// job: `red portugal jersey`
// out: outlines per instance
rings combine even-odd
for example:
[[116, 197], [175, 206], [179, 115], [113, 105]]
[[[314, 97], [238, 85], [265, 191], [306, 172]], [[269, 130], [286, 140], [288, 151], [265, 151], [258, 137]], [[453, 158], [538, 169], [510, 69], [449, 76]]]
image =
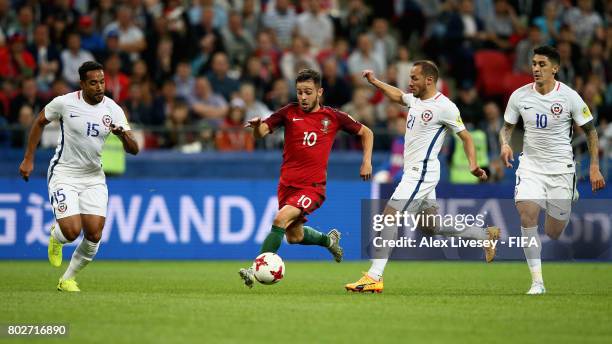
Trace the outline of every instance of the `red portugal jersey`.
[[325, 185], [329, 155], [337, 132], [343, 130], [352, 134], [357, 134], [361, 128], [362, 124], [356, 121], [345, 113], [330, 107], [322, 106], [317, 112], [305, 113], [297, 103], [291, 103], [274, 113], [264, 121], [272, 131], [281, 126], [285, 128], [284, 136], [285, 140], [281, 170], [280, 183], [290, 186], [303, 187]]

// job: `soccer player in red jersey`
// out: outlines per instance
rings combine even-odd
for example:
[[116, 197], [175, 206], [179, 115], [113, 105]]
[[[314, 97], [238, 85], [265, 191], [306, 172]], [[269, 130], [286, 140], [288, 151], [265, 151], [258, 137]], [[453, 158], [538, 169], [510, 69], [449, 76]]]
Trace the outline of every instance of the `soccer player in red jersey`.
[[[331, 107], [322, 106], [319, 101], [323, 93], [321, 86], [321, 75], [314, 70], [304, 69], [299, 72], [296, 78], [296, 87], [298, 102], [287, 105], [276, 112], [266, 119], [254, 118], [249, 121], [246, 126], [251, 127], [255, 138], [262, 138], [283, 125], [285, 139], [281, 172], [278, 188], [279, 211], [274, 219], [271, 231], [262, 244], [261, 253], [268, 252], [276, 253], [280, 246], [284, 235], [290, 244], [325, 246], [339, 263], [342, 259], [343, 251], [339, 244], [341, 234], [337, 229], [333, 229], [326, 235], [308, 226], [304, 226], [306, 215], [310, 214], [321, 206], [325, 199], [325, 190], [328, 159], [337, 131], [342, 130], [360, 137], [363, 149], [363, 158], [360, 170], [360, 175], [363, 181], [370, 180], [372, 171], [371, 161], [373, 142], [373, 133], [369, 128], [356, 121], [347, 114]], [[240, 275], [247, 286], [252, 287], [255, 280], [252, 268], [240, 269]]]

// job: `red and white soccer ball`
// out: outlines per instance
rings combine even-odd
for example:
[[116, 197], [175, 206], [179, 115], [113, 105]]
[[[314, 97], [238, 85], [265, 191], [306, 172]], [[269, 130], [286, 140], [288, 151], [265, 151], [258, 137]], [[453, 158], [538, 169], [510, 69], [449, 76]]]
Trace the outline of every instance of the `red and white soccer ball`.
[[261, 254], [254, 260], [253, 265], [254, 276], [260, 283], [268, 285], [278, 283], [284, 276], [285, 272], [285, 268], [284, 263], [280, 256], [274, 253], [267, 252]]

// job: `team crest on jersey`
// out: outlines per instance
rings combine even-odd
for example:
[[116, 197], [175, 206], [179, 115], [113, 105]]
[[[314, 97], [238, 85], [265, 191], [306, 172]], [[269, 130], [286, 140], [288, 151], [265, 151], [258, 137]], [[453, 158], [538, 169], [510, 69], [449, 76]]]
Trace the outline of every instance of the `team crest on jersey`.
[[551, 111], [553, 116], [555, 119], [559, 119], [560, 116], [563, 111], [563, 108], [561, 104], [559, 103], [554, 103], [551, 107]]
[[62, 203], [64, 202], [57, 204], [57, 209], [58, 213], [62, 214], [67, 210], [67, 206], [66, 203]]
[[104, 126], [109, 127], [111, 127], [110, 126], [112, 122], [112, 118], [108, 115], [104, 115], [102, 118], [102, 122]]
[[428, 122], [433, 118], [433, 113], [429, 110], [425, 110], [421, 115], [423, 122], [427, 123]]
[[327, 133], [329, 125], [330, 125], [331, 122], [327, 117], [322, 120], [321, 121], [322, 127], [321, 131], [325, 133]]

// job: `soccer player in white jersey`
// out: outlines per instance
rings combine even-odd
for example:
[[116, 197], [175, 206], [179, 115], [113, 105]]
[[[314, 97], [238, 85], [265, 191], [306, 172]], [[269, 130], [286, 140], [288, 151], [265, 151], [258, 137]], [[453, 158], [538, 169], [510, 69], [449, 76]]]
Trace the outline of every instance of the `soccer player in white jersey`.
[[510, 144], [511, 135], [520, 116], [523, 120], [525, 131], [523, 143], [523, 151], [519, 156], [519, 166], [516, 173], [515, 202], [521, 221], [522, 236], [529, 238], [528, 243], [533, 239], [538, 243], [524, 248], [524, 252], [532, 277], [532, 284], [527, 294], [545, 294], [545, 289], [541, 265], [541, 246], [538, 230], [538, 219], [541, 208], [545, 209], [547, 214], [544, 225], [544, 232], [552, 239], [558, 239], [568, 223], [571, 209], [571, 202], [578, 197], [575, 188], [575, 164], [571, 145], [573, 121], [585, 131], [590, 157], [590, 177], [593, 193], [606, 185], [599, 169], [598, 150], [598, 137], [589, 108], [577, 93], [565, 84], [555, 80], [555, 75], [559, 69], [560, 57], [555, 48], [548, 46], [542, 46], [534, 49], [532, 64], [533, 83], [521, 87], [513, 92], [508, 102], [504, 117], [505, 123], [500, 133], [501, 157], [506, 167], [512, 168], [513, 154]]
[[[437, 214], [435, 188], [440, 178], [440, 164], [437, 157], [446, 135], [450, 131], [461, 137], [471, 173], [483, 181], [487, 179], [486, 172], [477, 166], [475, 149], [471, 136], [462, 122], [459, 111], [455, 104], [435, 88], [439, 73], [437, 67], [432, 61], [416, 61], [413, 66], [410, 73], [409, 93], [404, 93], [399, 89], [377, 79], [372, 71], [367, 70], [362, 73], [369, 83], [378, 88], [392, 101], [409, 107], [405, 138], [404, 161], [404, 173], [402, 179], [385, 208], [384, 214], [395, 214], [399, 212], [430, 214]], [[496, 240], [499, 236], [499, 228], [493, 227], [486, 228], [468, 227], [461, 231], [438, 223], [419, 223], [419, 229], [429, 235], [459, 236], [465, 238], [484, 240]], [[383, 257], [373, 257], [371, 267], [357, 282], [345, 285], [345, 289], [358, 292], [382, 292], [383, 286], [382, 277], [390, 252], [386, 252]], [[495, 247], [486, 247], [485, 258], [488, 263], [495, 257]], [[397, 228], [393, 228], [392, 237]]]
[[77, 239], [83, 229], [84, 237], [73, 253], [69, 266], [59, 281], [57, 290], [75, 292], [80, 290], [75, 280], [75, 275], [93, 259], [98, 250], [106, 215], [108, 195], [105, 177], [101, 164], [101, 152], [106, 138], [111, 132], [119, 137], [126, 152], [137, 155], [139, 148], [134, 139], [125, 115], [121, 108], [111, 99], [104, 96], [105, 88], [103, 66], [96, 62], [89, 61], [82, 64], [79, 69], [81, 90], [54, 98], [40, 113], [31, 129], [23, 161], [19, 168], [20, 175], [27, 181], [33, 169], [34, 154], [44, 127], [52, 121], [59, 120], [61, 132], [55, 154], [51, 161], [48, 171], [48, 190], [57, 225], [52, 227], [49, 240], [48, 255], [51, 266], [60, 267], [62, 260], [62, 246]]

